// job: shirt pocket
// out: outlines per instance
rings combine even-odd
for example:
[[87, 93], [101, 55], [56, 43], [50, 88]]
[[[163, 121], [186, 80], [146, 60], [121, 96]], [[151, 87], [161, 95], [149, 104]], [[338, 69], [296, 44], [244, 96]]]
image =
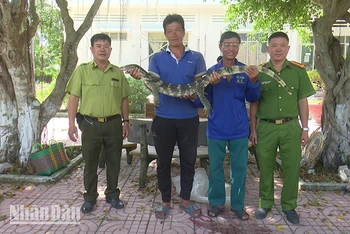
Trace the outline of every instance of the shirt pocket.
[[111, 82], [111, 86], [114, 88], [121, 88], [121, 85], [119, 80], [117, 79], [112, 79]]
[[99, 91], [99, 87], [100, 85], [98, 81], [99, 80], [91, 79], [83, 79], [82, 84], [83, 94], [84, 94], [88, 97], [92, 97], [90, 96], [96, 97], [97, 94], [98, 96]]
[[298, 79], [294, 79], [292, 80], [286, 84], [288, 88], [289, 88], [292, 93], [292, 96], [298, 96], [299, 88], [299, 83]]
[[230, 84], [231, 88], [233, 86], [234, 91], [233, 94], [233, 98], [237, 99], [238, 100], [244, 101], [246, 97], [246, 93], [247, 89], [246, 79], [248, 79], [249, 78], [239, 75], [235, 76], [233, 76], [231, 82], [230, 80]]
[[83, 79], [82, 84], [84, 86], [98, 86], [99, 84], [98, 80], [94, 79]]
[[122, 94], [121, 93], [121, 81], [118, 79], [112, 78], [110, 84], [111, 89], [113, 94], [113, 97], [120, 98], [121, 98]]
[[274, 87], [273, 86], [273, 82], [275, 81], [266, 80], [268, 81], [261, 81], [260, 89], [261, 93], [269, 93], [273, 91]]

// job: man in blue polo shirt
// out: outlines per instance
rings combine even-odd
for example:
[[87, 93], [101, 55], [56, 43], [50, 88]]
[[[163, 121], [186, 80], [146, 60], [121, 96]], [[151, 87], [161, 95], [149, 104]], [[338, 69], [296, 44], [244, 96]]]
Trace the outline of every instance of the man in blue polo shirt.
[[[155, 214], [158, 219], [165, 219], [168, 215], [171, 205], [171, 190], [172, 186], [171, 177], [171, 164], [174, 148], [177, 142], [180, 154], [181, 174], [181, 187], [180, 198], [181, 196], [180, 208], [193, 217], [199, 217], [201, 214], [201, 209], [195, 204], [190, 202], [190, 197], [194, 175], [194, 169], [197, 153], [198, 132], [199, 124], [198, 110], [191, 99], [196, 99], [188, 96], [180, 98], [160, 94], [159, 97], [160, 106], [156, 108], [156, 115], [152, 124], [152, 130], [153, 138], [157, 154], [157, 169], [158, 185], [162, 195], [162, 204], [155, 207]], [[168, 45], [166, 50], [156, 53], [152, 56], [149, 67], [149, 72], [163, 81], [172, 84], [184, 84], [193, 83], [196, 79], [200, 79], [206, 72], [206, 65], [202, 54], [198, 52], [191, 50], [183, 44], [183, 39], [185, 35], [185, 30], [183, 16], [176, 14], [168, 14], [163, 22], [164, 33], [168, 41]], [[136, 69], [128, 72], [135, 78], [140, 78], [140, 72]]]

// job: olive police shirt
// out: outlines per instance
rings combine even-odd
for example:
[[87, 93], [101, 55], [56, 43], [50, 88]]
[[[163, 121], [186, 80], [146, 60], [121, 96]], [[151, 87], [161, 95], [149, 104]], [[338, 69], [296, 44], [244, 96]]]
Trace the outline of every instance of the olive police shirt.
[[270, 61], [263, 65], [273, 71], [284, 81], [291, 91], [292, 95], [288, 94], [280, 84], [268, 75], [261, 73], [259, 75], [259, 79], [261, 82], [261, 93], [262, 95], [259, 101], [259, 107], [256, 116], [261, 119], [280, 119], [288, 117], [299, 116], [298, 100], [309, 97], [315, 93], [315, 91], [311, 83], [304, 66], [299, 63], [286, 60], [280, 72], [278, 72], [274, 69], [270, 59]]
[[84, 115], [95, 117], [109, 117], [117, 114], [121, 114], [122, 110], [121, 109], [122, 99], [130, 95], [131, 95], [131, 89], [123, 71], [119, 69], [119, 67], [110, 63], [105, 71], [100, 70], [97, 64], [93, 61], [81, 64], [77, 67], [70, 78], [66, 87], [66, 92], [71, 94], [80, 98], [80, 105], [79, 112]]

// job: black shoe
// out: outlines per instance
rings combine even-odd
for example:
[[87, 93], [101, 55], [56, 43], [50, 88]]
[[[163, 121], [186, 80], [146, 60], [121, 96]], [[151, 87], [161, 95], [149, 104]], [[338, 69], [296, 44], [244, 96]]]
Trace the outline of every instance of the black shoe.
[[260, 219], [264, 219], [271, 210], [271, 208], [258, 208], [255, 212], [255, 218]]
[[293, 209], [294, 210], [283, 211], [286, 215], [288, 221], [293, 224], [299, 224], [299, 217], [296, 211]]
[[84, 201], [84, 202], [81, 208], [82, 213], [86, 214], [92, 212], [93, 208], [96, 203], [96, 201]]
[[119, 209], [123, 209], [124, 208], [124, 204], [123, 201], [122, 201], [118, 198], [106, 198], [106, 202], [111, 204], [113, 208]]

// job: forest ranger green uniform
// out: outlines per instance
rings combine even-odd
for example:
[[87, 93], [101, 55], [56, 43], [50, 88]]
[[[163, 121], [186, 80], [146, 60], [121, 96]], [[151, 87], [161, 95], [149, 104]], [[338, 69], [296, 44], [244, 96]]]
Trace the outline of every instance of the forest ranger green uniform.
[[[97, 186], [97, 168], [102, 144], [106, 151], [107, 175], [107, 187], [105, 191], [106, 197], [115, 198], [119, 198], [118, 179], [120, 168], [120, 160], [122, 148], [122, 123], [121, 117], [122, 111], [121, 107], [123, 98], [131, 95], [131, 89], [123, 72], [116, 66], [110, 63], [105, 71], [102, 71], [94, 61], [90, 61], [92, 62], [80, 64], [72, 74], [65, 91], [80, 98], [80, 105], [79, 112], [85, 117], [81, 124], [82, 138], [82, 152], [85, 163], [84, 172], [84, 185], [87, 192], [84, 195], [84, 201], [94, 201], [98, 197]], [[105, 118], [115, 116], [110, 121], [104, 122], [100, 122], [95, 118]]]

